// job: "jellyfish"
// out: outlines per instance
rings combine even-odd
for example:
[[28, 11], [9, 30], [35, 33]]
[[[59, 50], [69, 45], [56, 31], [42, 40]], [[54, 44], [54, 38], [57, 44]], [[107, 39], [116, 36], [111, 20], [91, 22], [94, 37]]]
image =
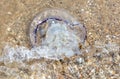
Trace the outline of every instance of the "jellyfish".
[[33, 20], [30, 26], [30, 36], [31, 46], [34, 48], [41, 47], [45, 48], [44, 47], [48, 48], [48, 51], [44, 52], [42, 52], [42, 56], [44, 54], [45, 57], [55, 57], [62, 58], [60, 57], [65, 56], [69, 57], [72, 56], [76, 54], [80, 54], [80, 48], [79, 48], [81, 44], [83, 44], [86, 38], [86, 28], [74, 17], [68, 12], [66, 10], [60, 9], [50, 9], [46, 10], [37, 15]]

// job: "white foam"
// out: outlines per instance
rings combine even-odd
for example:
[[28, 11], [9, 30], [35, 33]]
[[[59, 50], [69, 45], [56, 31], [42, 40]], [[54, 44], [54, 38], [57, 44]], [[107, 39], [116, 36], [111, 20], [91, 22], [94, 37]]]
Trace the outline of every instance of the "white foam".
[[32, 59], [40, 59], [42, 57], [52, 59], [58, 59], [63, 58], [63, 56], [69, 57], [74, 55], [75, 54], [79, 54], [80, 52], [79, 48], [79, 44], [78, 40], [79, 41], [76, 35], [75, 34], [68, 31], [65, 24], [57, 24], [59, 23], [55, 24], [53, 23], [49, 29], [48, 30], [46, 34], [46, 39], [42, 41], [41, 45], [37, 47], [35, 47], [31, 49], [25, 48], [27, 47], [19, 46], [15, 47], [15, 48], [10, 46], [6, 46], [4, 50], [4, 54], [2, 58], [3, 58], [4, 62], [10, 62], [8, 63], [12, 62], [11, 63], [15, 61], [16, 62], [28, 61]]

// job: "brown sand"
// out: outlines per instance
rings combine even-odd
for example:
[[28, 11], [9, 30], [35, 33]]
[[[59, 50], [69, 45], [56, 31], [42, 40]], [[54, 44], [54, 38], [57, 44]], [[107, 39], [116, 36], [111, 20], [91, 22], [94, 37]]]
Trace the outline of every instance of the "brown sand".
[[[9, 66], [9, 63], [8, 65], [0, 64], [0, 79], [53, 79], [120, 79], [120, 0], [0, 0], [0, 49], [0, 53], [2, 56], [4, 45], [9, 44], [13, 46], [17, 46], [15, 45], [30, 47], [29, 34], [29, 26], [34, 16], [43, 10], [47, 8], [62, 8], [67, 10], [73, 15], [78, 18], [79, 21], [86, 26], [87, 30], [87, 39], [84, 46], [83, 45], [81, 50], [85, 53], [79, 56], [76, 56], [59, 61], [54, 61], [45, 59], [37, 60], [31, 60], [33, 61], [26, 63], [28, 64], [24, 67], [20, 67], [15, 63]], [[32, 65], [34, 69], [29, 68], [31, 67]]]

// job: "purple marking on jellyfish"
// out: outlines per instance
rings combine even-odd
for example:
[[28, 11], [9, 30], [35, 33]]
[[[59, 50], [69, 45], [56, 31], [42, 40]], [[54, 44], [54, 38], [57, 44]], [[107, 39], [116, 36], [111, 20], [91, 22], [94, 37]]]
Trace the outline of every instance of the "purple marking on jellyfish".
[[35, 39], [35, 44], [37, 42], [36, 37], [37, 32], [39, 25], [41, 25], [47, 21], [49, 19], [46, 19], [44, 20], [36, 26], [36, 27], [34, 31], [35, 37], [34, 35]]
[[34, 31], [35, 37], [34, 35], [35, 40], [35, 44], [37, 42], [36, 37], [37, 39], [36, 33], [37, 35], [38, 27], [50, 19], [54, 20], [61, 21], [65, 22], [67, 24], [69, 23], [65, 20], [59, 19], [60, 18], [56, 18], [52, 17], [54, 18], [48, 18], [44, 20], [36, 26], [35, 30]]
[[[68, 24], [70, 23], [68, 21], [60, 19], [61, 18], [57, 18], [53, 17], [54, 18], [48, 18], [44, 20], [40, 23], [38, 24], [34, 31], [35, 37], [34, 35], [35, 39], [35, 44], [37, 42], [36, 37], [37, 39], [36, 33], [37, 35], [38, 27], [50, 19], [60, 21], [66, 22], [64, 23]], [[80, 25], [78, 24], [70, 24], [71, 26]]]
[[[36, 37], [37, 32], [39, 25], [41, 25], [50, 19], [54, 20], [61, 21], [65, 22], [66, 24], [70, 23], [68, 21], [60, 19], [61, 18], [56, 18], [52, 17], [54, 18], [48, 18], [44, 20], [40, 23], [38, 24], [34, 31], [35, 35], [35, 44], [37, 42]], [[69, 24], [72, 26], [78, 25], [80, 24]]]

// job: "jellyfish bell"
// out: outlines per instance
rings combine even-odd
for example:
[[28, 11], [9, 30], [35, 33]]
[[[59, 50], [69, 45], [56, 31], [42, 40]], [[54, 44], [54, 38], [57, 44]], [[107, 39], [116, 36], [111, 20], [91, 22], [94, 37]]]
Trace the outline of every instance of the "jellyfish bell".
[[71, 56], [75, 54], [79, 54], [80, 52], [79, 48], [79, 44], [85, 43], [84, 42], [86, 35], [86, 31], [85, 27], [81, 24], [73, 17], [66, 11], [62, 9], [49, 9], [47, 10], [46, 10], [42, 12], [34, 18], [31, 24], [30, 29], [30, 40], [33, 47], [46, 46], [48, 49], [49, 47], [48, 55], [46, 52], [46, 55], [55, 56], [55, 55], [58, 56], [62, 56], [64, 54], [66, 56]]

